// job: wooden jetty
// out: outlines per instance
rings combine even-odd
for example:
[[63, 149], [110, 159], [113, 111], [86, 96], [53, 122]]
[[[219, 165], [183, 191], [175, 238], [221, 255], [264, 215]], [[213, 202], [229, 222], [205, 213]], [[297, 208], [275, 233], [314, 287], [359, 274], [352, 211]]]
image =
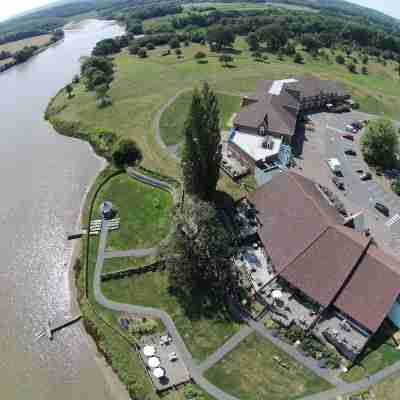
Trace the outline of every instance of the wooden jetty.
[[35, 337], [35, 342], [36, 342], [40, 339], [45, 336], [50, 340], [53, 340], [54, 334], [56, 332], [77, 322], [82, 318], [82, 314], [79, 314], [69, 319], [68, 320], [53, 326], [51, 324], [50, 320], [48, 320], [47, 324], [44, 329], [39, 332]]

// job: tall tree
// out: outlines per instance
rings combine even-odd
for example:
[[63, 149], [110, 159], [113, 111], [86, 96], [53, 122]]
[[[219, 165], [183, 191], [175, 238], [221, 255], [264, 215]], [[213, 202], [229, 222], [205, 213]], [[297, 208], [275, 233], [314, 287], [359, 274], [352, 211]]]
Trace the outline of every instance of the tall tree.
[[214, 195], [219, 177], [220, 165], [222, 156], [220, 143], [221, 139], [219, 125], [219, 111], [217, 99], [215, 95], [210, 89], [206, 82], [200, 94], [197, 88], [194, 92], [190, 109], [185, 123], [184, 130], [185, 143], [182, 158], [182, 166], [185, 190], [190, 194], [197, 196], [201, 199], [206, 200], [210, 200]]
[[170, 240], [162, 249], [162, 257], [170, 273], [170, 286], [188, 289], [203, 288], [220, 291], [232, 288], [236, 281], [235, 270], [233, 266], [233, 258], [237, 249], [237, 244], [234, 236], [224, 225], [218, 217], [216, 209], [209, 203], [188, 197], [183, 208], [179, 210], [175, 216], [174, 227]]
[[391, 121], [383, 119], [380, 119], [375, 121], [371, 121], [368, 125], [367, 131], [363, 136], [361, 140], [361, 149], [366, 161], [373, 165], [388, 168], [393, 166], [396, 159], [396, 155], [399, 150], [399, 136], [397, 131]]

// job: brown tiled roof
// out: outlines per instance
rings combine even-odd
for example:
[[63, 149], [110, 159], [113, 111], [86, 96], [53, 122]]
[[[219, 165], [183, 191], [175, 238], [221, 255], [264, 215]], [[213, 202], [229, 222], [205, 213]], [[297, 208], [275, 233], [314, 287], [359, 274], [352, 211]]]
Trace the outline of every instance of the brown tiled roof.
[[248, 196], [249, 201], [254, 204], [260, 225], [258, 231], [260, 238], [272, 260], [276, 272], [283, 278], [323, 306], [333, 305], [374, 333], [389, 311], [400, 291], [400, 263], [385, 254], [371, 243], [370, 239], [348, 227], [343, 226], [344, 220], [327, 202], [312, 180], [291, 172], [283, 172]]
[[377, 330], [386, 316], [389, 312], [399, 294], [400, 284], [399, 261], [389, 256], [374, 245], [370, 245], [366, 254], [362, 259], [349, 281], [339, 294], [334, 304], [339, 309], [352, 318], [360, 323], [372, 332]]
[[291, 173], [282, 173], [249, 195], [248, 198], [258, 212], [257, 216], [260, 223], [259, 235], [272, 259], [276, 270], [280, 272], [301, 253], [309, 246], [331, 225], [343, 223], [343, 218], [335, 211], [322, 204], [325, 200], [321, 197], [320, 193], [313, 182], [297, 174]]
[[302, 253], [294, 260], [282, 271], [281, 276], [291, 284], [305, 293], [320, 304], [326, 306], [331, 303], [357, 264], [368, 244], [369, 240], [364, 237], [362, 242], [351, 240], [347, 234], [350, 229], [337, 225], [328, 228]]
[[328, 94], [332, 93], [336, 93], [339, 95], [344, 95], [345, 93], [342, 87], [336, 81], [330, 80], [323, 80], [318, 78], [311, 75], [303, 75], [301, 76], [294, 76], [293, 79], [297, 80], [297, 82], [288, 84], [285, 86], [289, 89], [295, 90], [299, 92], [301, 98], [318, 96], [322, 93]]

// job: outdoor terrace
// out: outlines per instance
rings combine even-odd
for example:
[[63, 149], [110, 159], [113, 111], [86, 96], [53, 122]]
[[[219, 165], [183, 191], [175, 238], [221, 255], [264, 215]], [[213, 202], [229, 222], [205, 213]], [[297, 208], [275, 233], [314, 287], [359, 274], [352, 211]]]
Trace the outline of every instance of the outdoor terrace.
[[303, 329], [308, 329], [317, 317], [319, 309], [319, 307], [308, 300], [303, 296], [299, 294], [296, 290], [289, 287], [279, 280], [272, 282], [260, 291], [261, 295], [265, 302], [269, 305], [272, 319], [275, 320], [285, 326], [290, 326], [293, 322]]
[[164, 333], [150, 336], [143, 336], [137, 343], [137, 349], [141, 359], [156, 391], [160, 392], [184, 384], [190, 380], [190, 376], [186, 367], [174, 343], [169, 335]]
[[222, 142], [222, 168], [232, 179], [237, 179], [246, 175], [251, 171], [248, 165], [240, 159], [236, 158], [228, 148], [227, 142]]
[[370, 336], [366, 333], [356, 327], [350, 322], [345, 319], [339, 313], [331, 313], [322, 320], [314, 329], [315, 334], [331, 343], [346, 357], [353, 360], [359, 355], [366, 344]]
[[260, 290], [270, 281], [275, 277], [275, 273], [273, 270], [272, 265], [262, 246], [255, 242], [252, 245], [244, 246], [240, 248], [236, 262], [236, 266], [244, 271], [248, 276], [253, 287], [256, 292]]

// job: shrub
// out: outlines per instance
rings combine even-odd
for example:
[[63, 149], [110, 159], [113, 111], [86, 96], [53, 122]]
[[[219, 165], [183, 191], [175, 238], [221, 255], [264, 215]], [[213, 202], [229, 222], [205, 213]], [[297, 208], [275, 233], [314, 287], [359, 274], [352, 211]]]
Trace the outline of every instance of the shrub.
[[336, 61], [336, 63], [343, 65], [345, 64], [345, 59], [343, 55], [337, 55], [335, 59]]
[[304, 60], [301, 54], [297, 52], [296, 52], [293, 59], [294, 62], [299, 64], [303, 64], [304, 62]]
[[157, 323], [155, 320], [147, 318], [144, 317], [144, 318], [132, 321], [129, 324], [129, 331], [133, 336], [142, 335], [152, 334], [156, 331], [157, 327]]
[[72, 83], [75, 84], [79, 83], [80, 82], [80, 78], [78, 74], [76, 74], [73, 78]]
[[182, 55], [182, 50], [180, 48], [176, 48], [178, 49], [175, 49], [175, 54], [178, 55]]
[[135, 55], [137, 54], [140, 48], [139, 44], [137, 42], [133, 42], [128, 46], [128, 50], [130, 54]]
[[148, 50], [152, 50], [156, 48], [155, 47], [153, 43], [152, 42], [148, 42], [146, 45], [146, 49]]
[[206, 53], [202, 52], [203, 51], [198, 51], [194, 56], [195, 60], [196, 58], [197, 60], [206, 58]]
[[354, 74], [357, 73], [357, 69], [355, 64], [353, 63], [351, 63], [347, 65], [347, 69], [350, 70], [348, 71]]
[[394, 193], [395, 193], [400, 196], [400, 178], [398, 178], [391, 183], [391, 187]]
[[364, 64], [361, 71], [362, 71], [362, 74], [367, 75], [368, 73], [368, 69]]
[[144, 48], [140, 48], [137, 53], [138, 57], [141, 58], [145, 58], [147, 57], [147, 53], [145, 49]]
[[135, 141], [128, 139], [121, 139], [117, 146], [112, 155], [112, 159], [115, 166], [122, 169], [126, 166], [130, 166], [134, 165], [142, 160], [142, 154], [140, 150]]
[[180, 47], [180, 42], [178, 38], [177, 37], [173, 37], [169, 42], [169, 44], [168, 42], [170, 48], [172, 49], [176, 49]]

